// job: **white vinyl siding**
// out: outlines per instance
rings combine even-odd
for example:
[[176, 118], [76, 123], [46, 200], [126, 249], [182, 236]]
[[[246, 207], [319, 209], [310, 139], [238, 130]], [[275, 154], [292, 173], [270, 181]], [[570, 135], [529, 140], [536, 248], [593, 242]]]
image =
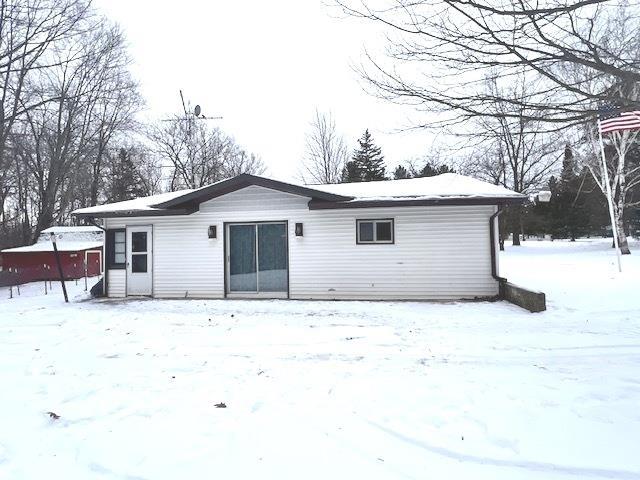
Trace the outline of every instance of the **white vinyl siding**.
[[[153, 291], [155, 297], [197, 297], [224, 298], [224, 247], [223, 226], [225, 222], [288, 221], [290, 299], [448, 299], [492, 296], [498, 294], [498, 283], [492, 278], [488, 219], [495, 211], [495, 206], [452, 206], [400, 207], [330, 210], [308, 210], [309, 199], [256, 186], [252, 186], [200, 204], [200, 211], [188, 216], [175, 216], [111, 219], [107, 221], [109, 228], [154, 224]], [[394, 243], [368, 247], [356, 244], [356, 219], [394, 219]], [[208, 225], [217, 225], [218, 239], [208, 239]], [[304, 235], [296, 238], [294, 230], [296, 221], [304, 224]]]
[[108, 271], [107, 288], [107, 297], [126, 297], [126, 270], [122, 269], [113, 269]]

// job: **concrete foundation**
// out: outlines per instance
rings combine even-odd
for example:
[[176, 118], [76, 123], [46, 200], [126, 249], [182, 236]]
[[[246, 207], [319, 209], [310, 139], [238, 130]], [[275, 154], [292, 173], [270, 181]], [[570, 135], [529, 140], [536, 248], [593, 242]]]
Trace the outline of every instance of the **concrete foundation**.
[[531, 312], [541, 312], [546, 310], [546, 298], [544, 293], [528, 290], [522, 287], [513, 284], [509, 282], [503, 282], [501, 285], [501, 297], [508, 301], [525, 309]]

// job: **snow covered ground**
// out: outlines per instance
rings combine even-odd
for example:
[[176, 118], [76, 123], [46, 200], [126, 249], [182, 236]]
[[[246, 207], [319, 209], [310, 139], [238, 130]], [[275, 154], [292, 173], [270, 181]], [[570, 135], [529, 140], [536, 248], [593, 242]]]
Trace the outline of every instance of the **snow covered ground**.
[[191, 479], [200, 478], [357, 479], [497, 479], [640, 478], [640, 248], [624, 260], [624, 274], [616, 274], [615, 257], [604, 240], [571, 242], [528, 242], [503, 254], [501, 274], [520, 284], [547, 292], [549, 311], [533, 315], [507, 303], [406, 303], [267, 301], [87, 301], [81, 286], [70, 285], [74, 302], [64, 305], [58, 284], [46, 298], [40, 283], [23, 287], [21, 297], [8, 300], [6, 288], [0, 291], [0, 479]]

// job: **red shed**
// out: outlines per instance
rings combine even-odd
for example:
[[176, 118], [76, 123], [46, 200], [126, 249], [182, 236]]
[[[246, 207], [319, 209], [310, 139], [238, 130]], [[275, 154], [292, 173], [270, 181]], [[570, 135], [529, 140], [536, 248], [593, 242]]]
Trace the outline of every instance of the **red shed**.
[[42, 231], [36, 244], [2, 250], [0, 263], [3, 270], [16, 272], [20, 283], [49, 279], [59, 279], [55, 257], [51, 240], [51, 233], [55, 234], [63, 272], [65, 279], [73, 279], [85, 277], [85, 263], [88, 276], [100, 275], [103, 270], [103, 231], [97, 227], [87, 226], [78, 227], [52, 227]]

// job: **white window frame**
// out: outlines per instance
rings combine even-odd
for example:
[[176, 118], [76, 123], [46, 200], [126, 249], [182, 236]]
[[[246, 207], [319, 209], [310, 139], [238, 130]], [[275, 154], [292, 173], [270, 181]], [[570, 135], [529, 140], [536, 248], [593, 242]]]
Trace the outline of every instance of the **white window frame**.
[[[114, 264], [121, 266], [126, 266], [126, 230], [117, 230], [114, 234], [113, 246], [114, 252], [114, 259], [113, 257]], [[122, 244], [123, 252], [116, 252], [116, 245]], [[116, 255], [121, 255], [124, 257], [122, 262], [116, 262]], [[119, 232], [123, 237], [121, 241], [116, 240], [116, 236]]]
[[[386, 245], [395, 244], [395, 222], [393, 218], [377, 218], [375, 219], [356, 219], [356, 244], [361, 245], [382, 244]], [[377, 240], [377, 223], [389, 223], [391, 226], [391, 240]], [[373, 223], [373, 240], [369, 241], [364, 241], [360, 239], [360, 225], [363, 223]]]

